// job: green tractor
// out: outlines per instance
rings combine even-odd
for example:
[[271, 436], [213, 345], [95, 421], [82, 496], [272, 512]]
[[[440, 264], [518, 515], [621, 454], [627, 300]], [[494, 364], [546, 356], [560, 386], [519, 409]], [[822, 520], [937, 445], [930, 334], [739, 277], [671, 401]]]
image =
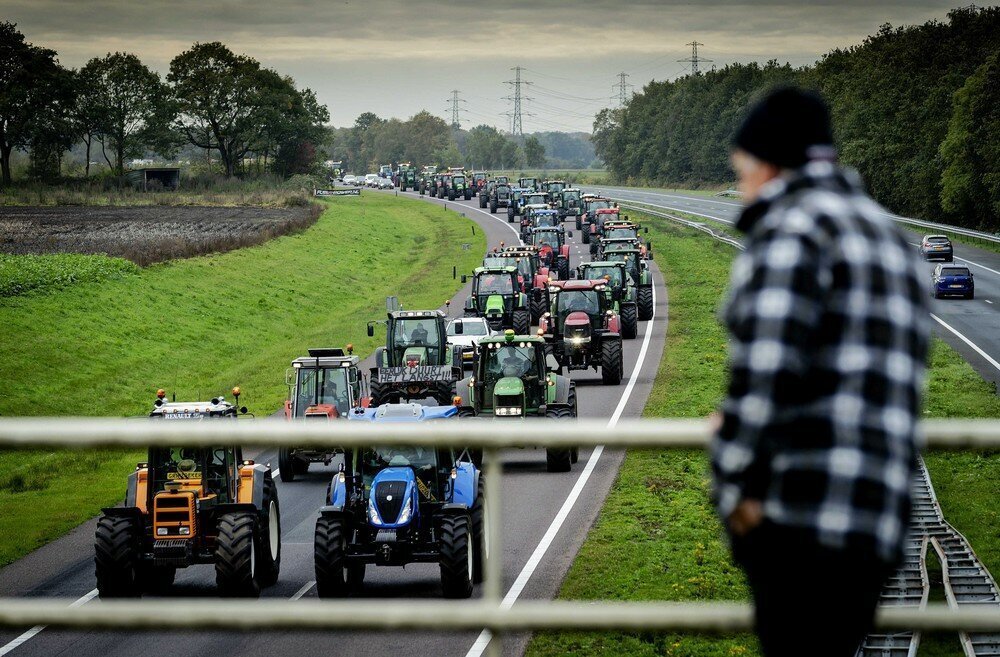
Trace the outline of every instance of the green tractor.
[[638, 320], [643, 321], [652, 320], [654, 310], [652, 277], [648, 267], [648, 263], [640, 250], [633, 248], [628, 248], [609, 251], [605, 251], [603, 257], [605, 261], [614, 262], [621, 262], [625, 264], [625, 269], [637, 290]]
[[444, 193], [449, 201], [454, 201], [461, 198], [465, 200], [471, 200], [472, 196], [472, 190], [464, 173], [458, 172], [452, 172], [444, 176]]
[[375, 324], [383, 324], [387, 327], [386, 344], [375, 350], [375, 367], [371, 368], [370, 388], [371, 406], [432, 397], [441, 405], [452, 404], [451, 394], [454, 382], [462, 376], [462, 348], [447, 344], [446, 315], [438, 310], [394, 310], [387, 313], [387, 320], [368, 321], [367, 332], [370, 337], [374, 336]]
[[577, 228], [580, 229], [580, 218], [583, 212], [583, 208], [582, 193], [580, 189], [567, 187], [561, 191], [558, 197], [558, 212], [561, 220], [566, 220], [570, 218], [578, 224]]
[[[534, 417], [568, 419], [577, 417], [577, 398], [575, 385], [568, 377], [561, 375], [558, 362], [548, 353], [545, 341], [537, 336], [517, 335], [510, 329], [504, 335], [482, 338], [479, 343], [473, 375], [456, 383], [455, 394], [460, 416], [492, 416], [496, 418], [513, 420]], [[546, 448], [547, 471], [552, 472], [567, 472], [578, 457], [577, 448]]]
[[397, 176], [398, 186], [401, 191], [416, 190], [418, 186], [416, 169], [414, 167], [406, 165], [407, 166], [401, 166]]
[[608, 284], [608, 292], [611, 298], [613, 309], [619, 314], [621, 334], [624, 339], [633, 339], [637, 337], [638, 327], [638, 293], [637, 288], [628, 274], [624, 262], [599, 261], [582, 263], [577, 268], [577, 278], [584, 280], [605, 280]]
[[[522, 290], [518, 268], [513, 266], [503, 267], [478, 267], [472, 274], [472, 291], [465, 305], [464, 316], [484, 317], [492, 330], [512, 329], [516, 334], [528, 334], [530, 327], [530, 315], [527, 303], [527, 296]], [[462, 283], [467, 282], [467, 275], [462, 275]]]

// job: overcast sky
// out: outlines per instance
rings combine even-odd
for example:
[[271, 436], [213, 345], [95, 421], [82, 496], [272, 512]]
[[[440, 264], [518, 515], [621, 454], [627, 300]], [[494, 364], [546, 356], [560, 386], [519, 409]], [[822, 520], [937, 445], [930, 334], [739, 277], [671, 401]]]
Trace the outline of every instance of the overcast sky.
[[730, 1], [696, 2], [604, 0], [497, 0], [450, 2], [443, 0], [142, 0], [0, 0], [0, 20], [14, 21], [32, 43], [57, 50], [63, 65], [78, 67], [92, 57], [118, 50], [133, 52], [153, 68], [165, 74], [171, 58], [197, 41], [222, 41], [238, 53], [244, 53], [314, 89], [329, 109], [334, 125], [349, 125], [360, 112], [372, 110], [381, 116], [405, 118], [423, 109], [450, 119], [448, 100], [453, 89], [460, 90], [463, 128], [486, 122], [506, 130], [511, 102], [502, 98], [511, 94], [512, 66], [524, 66], [523, 78], [534, 83], [526, 91], [524, 130], [590, 130], [594, 112], [617, 102], [617, 73], [624, 71], [637, 90], [653, 79], [671, 79], [689, 70], [679, 60], [690, 56], [689, 41], [701, 41], [700, 55], [717, 64], [775, 59], [795, 65], [810, 64], [830, 49], [858, 43], [884, 23], [898, 25], [943, 19], [956, 0]]

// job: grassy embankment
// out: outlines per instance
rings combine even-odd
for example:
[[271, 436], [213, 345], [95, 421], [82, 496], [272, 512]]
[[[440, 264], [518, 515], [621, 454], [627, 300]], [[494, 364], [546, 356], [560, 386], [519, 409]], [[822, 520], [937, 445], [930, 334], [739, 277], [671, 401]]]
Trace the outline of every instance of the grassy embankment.
[[[240, 401], [261, 416], [279, 409], [285, 397], [284, 372], [291, 359], [316, 346], [341, 346], [352, 341], [358, 354], [368, 354], [380, 339], [366, 337], [364, 322], [384, 316], [384, 297], [396, 294], [407, 307], [438, 307], [458, 288], [451, 269], [472, 270], [486, 248], [482, 233], [470, 221], [432, 205], [367, 193], [360, 198], [336, 198], [312, 228], [253, 248], [165, 263], [99, 282], [79, 282], [67, 288], [0, 299], [0, 415], [56, 415], [125, 416], [146, 414], [159, 386], [176, 393], [178, 399], [209, 398], [240, 384], [245, 394]], [[0, 451], [0, 565], [6, 564], [121, 499], [125, 477], [139, 457], [136, 453], [71, 451], [31, 452]]]
[[[564, 581], [559, 597], [567, 599], [660, 600], [679, 601], [746, 600], [749, 594], [744, 579], [730, 559], [721, 526], [709, 501], [708, 461], [703, 451], [629, 451], [599, 518]], [[665, 221], [636, 214], [647, 226], [669, 289], [669, 323], [667, 343], [645, 414], [649, 417], [703, 417], [714, 410], [724, 391], [726, 337], [715, 316], [735, 250], [690, 230], [677, 228]], [[926, 457], [945, 515], [967, 538], [993, 572], [1000, 572], [1000, 537], [995, 529], [998, 513], [994, 502], [1000, 473], [1000, 457], [979, 453], [934, 453]], [[536, 635], [527, 652], [530, 657], [571, 654], [604, 655], [682, 655], [686, 656], [759, 655], [753, 636], [702, 637], [689, 635], [548, 633]], [[940, 340], [934, 340], [926, 417], [1000, 417], [1000, 398], [957, 353]], [[921, 655], [960, 654], [956, 638], [927, 639]]]

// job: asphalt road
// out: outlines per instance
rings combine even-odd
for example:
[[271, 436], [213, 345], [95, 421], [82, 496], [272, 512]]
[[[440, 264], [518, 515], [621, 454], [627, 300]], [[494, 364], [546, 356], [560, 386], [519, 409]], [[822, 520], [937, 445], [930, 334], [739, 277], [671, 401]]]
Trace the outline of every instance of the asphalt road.
[[[580, 460], [569, 473], [546, 473], [543, 449], [510, 450], [503, 453], [502, 545], [505, 603], [512, 604], [518, 599], [552, 598], [599, 511], [621, 463], [622, 452], [599, 449], [581, 451]], [[252, 654], [277, 655], [331, 654], [344, 655], [403, 654], [446, 656], [480, 655], [485, 644], [483, 635], [410, 633], [199, 633], [36, 631], [23, 632], [0, 632], [0, 655], [106, 657], [162, 654], [226, 656]], [[611, 428], [619, 418], [639, 417], [650, 391], [663, 347], [667, 317], [667, 294], [655, 261], [652, 265], [657, 309], [651, 322], [641, 322], [638, 338], [625, 341], [625, 380], [618, 386], [602, 386], [597, 371], [572, 373], [578, 387], [580, 416], [607, 419]], [[94, 596], [93, 540], [94, 520], [0, 571], [0, 596], [60, 596], [93, 605], [86, 596]], [[291, 483], [278, 482], [282, 525], [282, 568], [278, 584], [262, 593], [267, 598], [315, 597], [312, 549], [314, 524], [333, 468], [313, 468], [308, 476]], [[441, 596], [438, 568], [432, 564], [416, 564], [404, 568], [368, 568], [363, 596], [383, 599], [435, 599]], [[462, 211], [486, 233], [488, 246], [517, 243], [517, 232], [506, 221], [506, 214], [491, 215], [472, 202], [449, 202], [447, 207]], [[171, 596], [215, 596], [213, 567], [199, 566], [179, 571]], [[504, 642], [504, 655], [522, 655], [528, 636], [508, 636]], [[574, 229], [571, 267], [590, 254]], [[452, 298], [453, 314], [460, 312], [468, 292], [468, 285]], [[253, 458], [277, 464], [275, 451], [266, 451]], [[281, 376], [288, 363], [274, 363], [274, 376]], [[352, 336], [334, 336], [333, 344], [346, 343]], [[406, 289], [398, 293], [405, 305]]]
[[[1000, 254], [965, 244], [955, 242], [955, 264], [967, 264], [975, 279], [975, 297], [972, 301], [955, 298], [931, 299], [931, 306], [937, 333], [954, 348], [987, 380], [1000, 384]], [[599, 191], [621, 201], [633, 201], [665, 210], [679, 211], [731, 225], [737, 218], [743, 204], [737, 200], [680, 193], [674, 191], [637, 188], [605, 187], [588, 187], [586, 191]], [[917, 232], [898, 224], [916, 249], [924, 235], [933, 231]], [[929, 261], [926, 265], [927, 291], [930, 296], [932, 272], [937, 263]]]

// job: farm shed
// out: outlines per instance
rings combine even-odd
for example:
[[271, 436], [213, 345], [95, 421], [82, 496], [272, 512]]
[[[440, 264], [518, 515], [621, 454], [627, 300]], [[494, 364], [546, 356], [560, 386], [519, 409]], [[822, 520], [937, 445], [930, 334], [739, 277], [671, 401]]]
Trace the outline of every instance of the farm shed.
[[177, 190], [180, 182], [180, 169], [176, 167], [147, 167], [133, 170], [126, 172], [126, 179], [131, 185], [143, 191], [160, 190]]

